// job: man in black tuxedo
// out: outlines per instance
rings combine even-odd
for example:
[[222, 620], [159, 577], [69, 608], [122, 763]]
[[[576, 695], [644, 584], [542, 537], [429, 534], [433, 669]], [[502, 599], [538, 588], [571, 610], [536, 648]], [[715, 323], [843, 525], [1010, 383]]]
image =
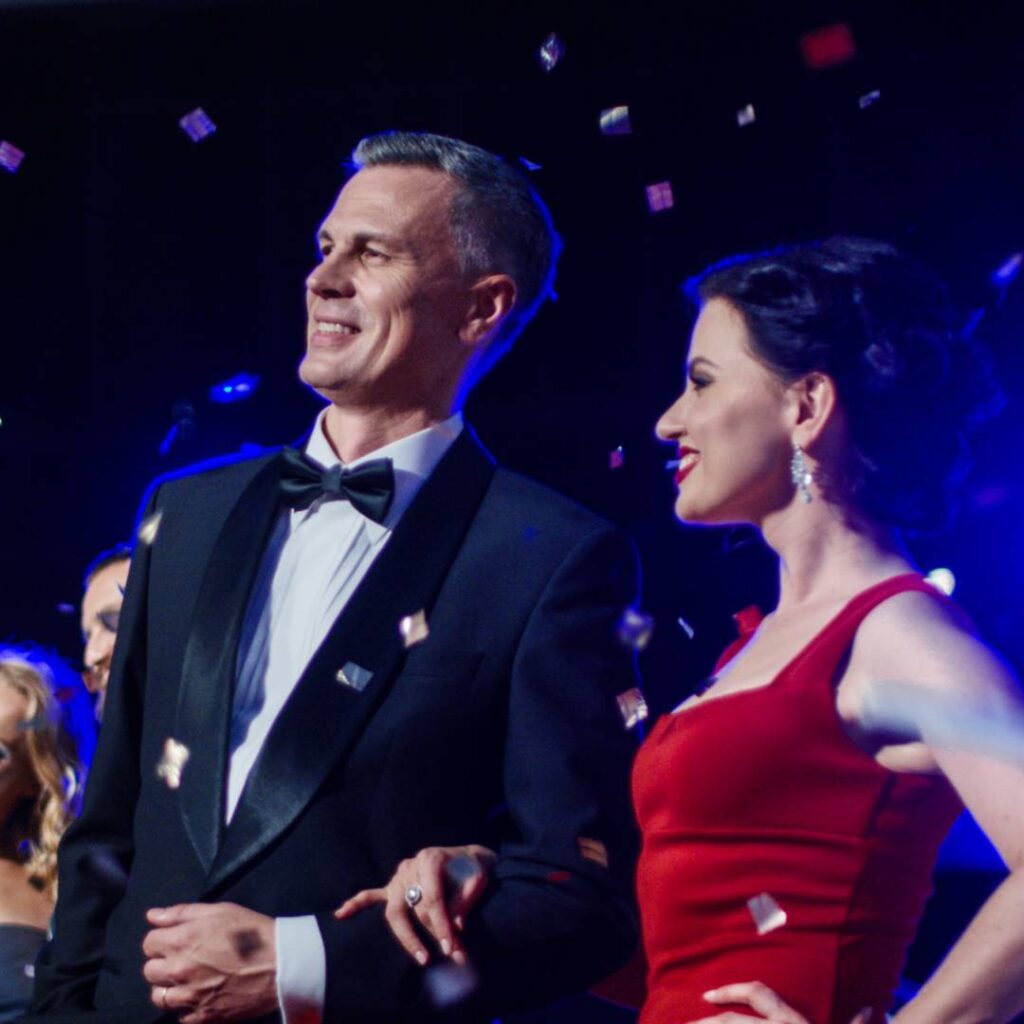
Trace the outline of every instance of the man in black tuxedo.
[[475, 1009], [482, 1014], [536, 1006], [595, 981], [627, 959], [636, 939], [630, 896], [634, 840], [626, 781], [632, 748], [615, 697], [635, 685], [634, 654], [616, 641], [616, 621], [636, 596], [637, 566], [630, 542], [605, 522], [553, 493], [494, 465], [458, 412], [468, 387], [505, 351], [550, 289], [558, 243], [546, 210], [521, 173], [482, 149], [438, 136], [391, 133], [364, 139], [354, 154], [357, 167], [319, 231], [320, 260], [307, 281], [308, 330], [300, 378], [328, 400], [304, 448], [218, 463], [157, 481], [147, 498], [124, 604], [102, 735], [82, 813], [63, 841], [53, 941], [38, 963], [33, 1013], [52, 1021], [366, 1021], [427, 1019], [435, 1013], [420, 968], [405, 955], [376, 911], [338, 922], [330, 912], [357, 890], [384, 884], [399, 861], [426, 846], [486, 842], [500, 852], [486, 896], [466, 926], [464, 945], [480, 979]]

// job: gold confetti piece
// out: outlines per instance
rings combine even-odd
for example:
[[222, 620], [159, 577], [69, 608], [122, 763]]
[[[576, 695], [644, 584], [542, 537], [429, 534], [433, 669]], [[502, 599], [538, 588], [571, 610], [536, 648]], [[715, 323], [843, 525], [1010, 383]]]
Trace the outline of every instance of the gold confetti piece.
[[152, 545], [156, 538], [162, 517], [162, 510], [150, 514], [140, 524], [137, 533], [137, 537], [140, 542], [148, 546]]
[[599, 864], [607, 869], [609, 863], [609, 858], [607, 848], [604, 843], [597, 839], [588, 837], [581, 836], [577, 839], [580, 855], [584, 858]]
[[412, 615], [403, 617], [399, 623], [399, 631], [403, 639], [404, 645], [407, 649], [425, 640], [430, 635], [424, 610], [420, 610]]
[[624, 645], [636, 651], [642, 651], [647, 647], [654, 629], [654, 621], [652, 617], [636, 609], [627, 608], [620, 619], [617, 626], [617, 633], [619, 641]]
[[881, 91], [876, 89], [869, 92], [859, 97], [858, 104], [861, 110], [867, 109], [881, 99]]
[[555, 67], [564, 55], [564, 43], [553, 31], [544, 41], [541, 46], [538, 55], [541, 64], [544, 70], [550, 73]]
[[618, 695], [616, 699], [626, 730], [633, 728], [648, 717], [649, 709], [643, 694], [639, 688], [633, 688]]
[[753, 104], [748, 104], [736, 112], [736, 119], [739, 127], [746, 127], [756, 122], [756, 113]]
[[629, 110], [628, 106], [623, 105], [605, 109], [601, 112], [599, 121], [601, 133], [607, 136], [627, 135], [632, 133]]
[[781, 927], [787, 923], [787, 914], [770, 894], [762, 893], [749, 899], [747, 905], [755, 924], [758, 935], [764, 935]]
[[651, 213], [656, 213], [671, 209], [674, 205], [674, 199], [670, 182], [666, 181], [646, 186], [647, 201]]
[[165, 782], [168, 787], [173, 790], [180, 788], [182, 772], [190, 756], [188, 747], [172, 738], [166, 738], [161, 758], [157, 766], [156, 773], [158, 778]]

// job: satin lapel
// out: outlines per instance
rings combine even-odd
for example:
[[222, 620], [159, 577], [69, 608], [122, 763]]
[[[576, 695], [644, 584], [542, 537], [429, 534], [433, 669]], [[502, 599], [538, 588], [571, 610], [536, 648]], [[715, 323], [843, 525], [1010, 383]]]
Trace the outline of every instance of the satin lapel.
[[279, 503], [279, 463], [275, 456], [256, 472], [227, 516], [206, 567], [185, 652], [174, 738], [191, 751], [181, 779], [180, 802], [188, 836], [205, 868], [209, 870], [221, 841], [224, 812], [225, 775], [237, 649], [248, 598]]
[[[264, 849], [298, 817], [333, 768], [354, 743], [388, 691], [406, 655], [398, 629], [399, 619], [422, 609], [428, 613], [494, 473], [494, 464], [467, 427], [416, 496], [389, 540], [311, 660], [271, 730], [250, 775], [207, 882], [206, 895]], [[373, 674], [362, 690], [338, 680], [339, 671], [350, 662]]]

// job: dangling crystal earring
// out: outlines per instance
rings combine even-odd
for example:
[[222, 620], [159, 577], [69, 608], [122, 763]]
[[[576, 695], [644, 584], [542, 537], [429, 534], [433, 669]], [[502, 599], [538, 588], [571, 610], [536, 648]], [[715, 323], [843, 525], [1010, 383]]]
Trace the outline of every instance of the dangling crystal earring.
[[800, 445], [794, 443], [794, 448], [790, 466], [792, 482], [796, 487], [804, 503], [808, 503], [813, 500], [810, 485], [813, 481], [813, 477], [808, 467], [805, 455]]

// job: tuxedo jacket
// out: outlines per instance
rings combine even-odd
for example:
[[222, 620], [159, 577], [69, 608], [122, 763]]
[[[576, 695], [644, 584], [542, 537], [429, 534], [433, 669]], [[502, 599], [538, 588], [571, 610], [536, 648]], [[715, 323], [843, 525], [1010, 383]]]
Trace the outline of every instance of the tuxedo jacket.
[[[386, 883], [399, 862], [427, 845], [494, 843], [500, 855], [485, 897], [467, 920], [465, 944], [481, 980], [476, 1004], [481, 1015], [539, 1005], [594, 982], [628, 959], [637, 938], [631, 893], [636, 838], [627, 790], [633, 744], [617, 708], [616, 695], [636, 685], [634, 654], [616, 640], [616, 621], [637, 596], [637, 564], [631, 542], [601, 519], [537, 484], [497, 467], [467, 427], [428, 478], [306, 668], [266, 739], [229, 825], [224, 820], [228, 740], [238, 642], [250, 590], [279, 508], [280, 453], [216, 464], [155, 482], [144, 505], [145, 522], [160, 521], [151, 543], [138, 542], [128, 583], [100, 741], [79, 819], [69, 828], [60, 851], [59, 894], [52, 941], [37, 964], [33, 1013], [46, 1020], [141, 1022], [160, 1019], [142, 975], [146, 908], [186, 902], [234, 902], [275, 917], [315, 914], [327, 955], [325, 1022], [430, 1019], [422, 969], [396, 944], [377, 906], [341, 922], [330, 913], [357, 890]], [[168, 738], [188, 747], [179, 788], [171, 788], [155, 771]], [[402, 617], [423, 610], [429, 637], [406, 649], [397, 625]], [[126, 886], [108, 884], [111, 862], [125, 866]]]

